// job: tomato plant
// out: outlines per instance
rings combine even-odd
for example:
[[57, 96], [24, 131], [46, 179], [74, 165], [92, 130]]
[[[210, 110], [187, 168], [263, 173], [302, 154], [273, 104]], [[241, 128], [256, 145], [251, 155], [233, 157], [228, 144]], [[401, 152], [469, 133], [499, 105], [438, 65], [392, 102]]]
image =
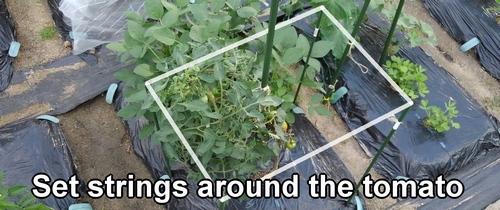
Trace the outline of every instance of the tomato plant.
[[[303, 85], [318, 89], [322, 87], [321, 83], [314, 81], [314, 75], [319, 71], [321, 66], [318, 60], [336, 47], [336, 42], [325, 40], [318, 41], [314, 46], [308, 68], [304, 69], [302, 64], [311, 46], [310, 39], [298, 33], [294, 27], [289, 26], [276, 31], [273, 54], [272, 67], [268, 88], [261, 88], [261, 83], [265, 37], [228, 51], [157, 82], [152, 85], [160, 100], [174, 120], [179, 129], [211, 176], [215, 178], [231, 178], [247, 179], [272, 163], [271, 158], [279, 155], [283, 147], [291, 148], [295, 146], [289, 124], [294, 123], [294, 117], [289, 111], [296, 106], [293, 102], [295, 90], [294, 86], [300, 82], [294, 74], [306, 71], [306, 76]], [[177, 135], [144, 85], [145, 81], [209, 54], [241, 39], [246, 34], [263, 30], [268, 26], [256, 18], [267, 11], [262, 11], [258, 0], [246, 0], [243, 6], [239, 0], [227, 0], [197, 1], [191, 5], [188, 0], [178, 0], [171, 2], [164, 0], [145, 0], [146, 17], [134, 11], [127, 11], [127, 28], [123, 34], [123, 42], [109, 43], [106, 47], [117, 53], [119, 60], [130, 64], [130, 68], [124, 68], [116, 73], [115, 77], [127, 85], [123, 93], [128, 105], [119, 110], [118, 115], [125, 120], [144, 117], [150, 123], [143, 126], [139, 137], [143, 139], [150, 136], [152, 142], [161, 145], [170, 164], [181, 163], [188, 166], [189, 171], [188, 178], [198, 182], [203, 176]], [[323, 115], [331, 115], [328, 109], [316, 104], [308, 110]], [[323, 2], [330, 11], [336, 8], [327, 1], [314, 1], [318, 5]], [[251, 31], [245, 30], [245, 25], [252, 25]], [[334, 26], [324, 24], [326, 31]], [[278, 164], [274, 162], [274, 171]], [[339, 12], [331, 12], [338, 16]]]
[[[280, 154], [279, 141], [287, 141], [288, 135], [281, 129], [287, 113], [282, 105], [284, 100], [278, 95], [271, 94], [260, 88], [259, 61], [257, 53], [249, 50], [247, 45], [226, 52], [219, 56], [185, 70], [154, 84], [153, 88], [198, 157], [209, 173], [227, 178], [239, 178], [243, 179], [260, 170], [259, 166], [269, 165], [271, 158]], [[200, 1], [195, 4], [190, 4], [186, 1], [176, 1], [175, 4], [158, 0], [147, 0], [145, 4], [148, 18], [154, 21], [147, 21], [141, 14], [131, 11], [126, 12], [128, 22], [123, 42], [111, 43], [106, 46], [117, 53], [120, 60], [134, 65], [132, 69], [122, 69], [114, 76], [128, 85], [123, 93], [129, 105], [119, 110], [118, 115], [125, 119], [145, 117], [150, 123], [142, 128], [140, 138], [151, 136], [153, 143], [161, 143], [165, 154], [171, 163], [181, 163], [192, 166], [188, 178], [194, 180], [203, 178], [193, 160], [145, 87], [145, 81], [235, 42], [240, 38], [241, 29], [260, 12], [260, 3], [256, 1], [247, 1], [245, 6], [240, 6], [240, 1], [211, 1], [212, 10], [207, 10], [207, 2]]]

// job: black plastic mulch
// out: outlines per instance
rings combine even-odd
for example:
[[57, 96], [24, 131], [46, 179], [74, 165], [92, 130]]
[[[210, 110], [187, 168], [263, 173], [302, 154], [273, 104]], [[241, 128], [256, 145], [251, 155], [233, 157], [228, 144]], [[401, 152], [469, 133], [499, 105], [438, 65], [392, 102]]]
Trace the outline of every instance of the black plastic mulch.
[[474, 52], [485, 71], [500, 81], [500, 23], [495, 19], [500, 17], [500, 11], [495, 12], [486, 10], [488, 8], [496, 7], [500, 8], [499, 4], [495, 3], [495, 0], [476, 0], [472, 1], [468, 0], [422, 0], [425, 6], [435, 20], [439, 22], [442, 26], [455, 40], [461, 44], [465, 43], [473, 38], [478, 38], [481, 43], [470, 50]]
[[[59, 179], [68, 180], [75, 174], [80, 184], [76, 191], [82, 196], [86, 196], [85, 184], [75, 165], [75, 161], [62, 130], [57, 124], [46, 120], [29, 119], [29, 120], [20, 121], [0, 127], [0, 168], [4, 173], [4, 179], [1, 185], [9, 187], [19, 185], [28, 187], [26, 191], [29, 193], [34, 186], [32, 180], [35, 175], [41, 173], [48, 175], [50, 178], [50, 184]], [[62, 198], [57, 198], [51, 193], [47, 198], [39, 199], [39, 201], [55, 209], [68, 209], [70, 205], [77, 203], [77, 200], [68, 195]], [[21, 194], [12, 201], [18, 201], [23, 194]]]

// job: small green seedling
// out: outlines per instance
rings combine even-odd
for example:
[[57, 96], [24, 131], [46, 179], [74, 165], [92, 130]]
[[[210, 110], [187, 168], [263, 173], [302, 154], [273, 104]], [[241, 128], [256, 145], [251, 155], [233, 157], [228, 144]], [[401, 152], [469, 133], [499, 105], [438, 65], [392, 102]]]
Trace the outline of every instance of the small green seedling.
[[[41, 203], [35, 204], [36, 199], [29, 191], [25, 192], [27, 188], [26, 186], [19, 186], [7, 187], [2, 185], [3, 177], [3, 173], [4, 172], [0, 171], [0, 209], [4, 209], [35, 210], [51, 210], [53, 209]], [[9, 198], [11, 199], [17, 196], [19, 196], [24, 193], [24, 195], [15, 203], [7, 199]]]
[[384, 66], [387, 70], [388, 75], [396, 82], [411, 99], [415, 99], [419, 97], [418, 95], [424, 97], [429, 91], [426, 86], [425, 82], [428, 78], [424, 73], [425, 69], [419, 65], [413, 63], [409, 60], [404, 59], [396, 56], [391, 56], [391, 60], [388, 60]]
[[450, 125], [456, 129], [460, 129], [460, 124], [453, 121], [453, 118], [457, 117], [459, 112], [456, 108], [456, 102], [449, 101], [447, 104], [445, 101], [445, 106], [446, 110], [443, 111], [440, 107], [434, 106], [428, 106], [428, 100], [422, 100], [421, 103], [420, 108], [424, 110], [427, 116], [423, 122], [425, 126], [430, 128], [440, 133], [450, 130]]
[[51, 26], [47, 26], [43, 27], [41, 31], [39, 32], [40, 38], [41, 36], [42, 40], [47, 40], [53, 38], [56, 32], [55, 28], [52, 24]]
[[[500, 11], [500, 7], [489, 7], [491, 8], [487, 8], [487, 10], [492, 11]], [[496, 20], [500, 25], [500, 15], [497, 15]], [[500, 0], [496, 0], [496, 3], [499, 4], [500, 4]]]
[[[494, 11], [500, 11], [500, 7], [490, 7], [492, 8], [487, 8], [487, 10]], [[495, 0], [497, 4], [500, 4], [500, 0]]]

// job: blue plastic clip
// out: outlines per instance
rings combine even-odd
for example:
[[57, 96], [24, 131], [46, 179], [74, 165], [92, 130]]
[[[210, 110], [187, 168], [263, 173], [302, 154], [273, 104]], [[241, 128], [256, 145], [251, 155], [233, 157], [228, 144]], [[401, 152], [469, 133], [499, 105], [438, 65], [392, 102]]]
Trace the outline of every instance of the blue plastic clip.
[[81, 203], [77, 204], [73, 204], [69, 206], [68, 210], [92, 210], [92, 208], [90, 204], [86, 203]]
[[304, 114], [304, 112], [300, 107], [296, 107], [292, 109], [293, 112], [297, 114]]
[[12, 42], [11, 43], [9, 48], [8, 55], [11, 57], [17, 57], [20, 47], [20, 43], [15, 41], [14, 41]]

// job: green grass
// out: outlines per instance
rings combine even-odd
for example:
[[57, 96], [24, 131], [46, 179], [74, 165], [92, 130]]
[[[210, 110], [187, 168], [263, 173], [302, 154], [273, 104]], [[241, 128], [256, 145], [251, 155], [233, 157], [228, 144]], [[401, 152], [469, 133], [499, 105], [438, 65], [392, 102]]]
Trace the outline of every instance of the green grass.
[[486, 106], [492, 109], [495, 109], [500, 110], [500, 97], [488, 97], [484, 99], [484, 102]]
[[41, 29], [43, 30], [40, 30], [39, 35], [42, 39], [42, 40], [46, 40], [50, 39], [54, 37], [56, 32], [55, 28], [52, 24], [51, 26], [46, 26]]

